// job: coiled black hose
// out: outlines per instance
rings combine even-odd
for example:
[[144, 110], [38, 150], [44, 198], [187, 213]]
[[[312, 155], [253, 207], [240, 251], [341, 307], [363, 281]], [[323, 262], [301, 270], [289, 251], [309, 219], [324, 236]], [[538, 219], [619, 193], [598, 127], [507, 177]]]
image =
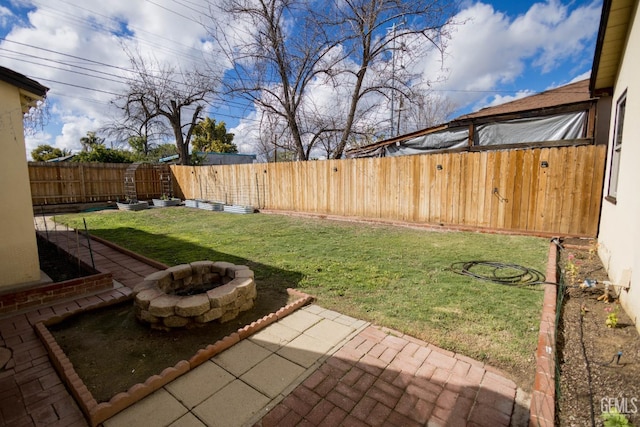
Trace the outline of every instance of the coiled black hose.
[[482, 280], [504, 285], [513, 286], [528, 286], [549, 283], [556, 285], [556, 283], [546, 282], [544, 274], [537, 270], [516, 264], [512, 264], [490, 261], [473, 260], [453, 263], [449, 269], [455, 273], [471, 277]]

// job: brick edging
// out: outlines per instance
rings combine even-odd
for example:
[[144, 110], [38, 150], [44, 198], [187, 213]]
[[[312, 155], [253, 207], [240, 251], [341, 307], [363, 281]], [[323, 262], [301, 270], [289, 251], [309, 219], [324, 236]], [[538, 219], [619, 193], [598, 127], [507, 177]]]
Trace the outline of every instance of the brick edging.
[[110, 241], [104, 239], [100, 237], [94, 235], [90, 235], [90, 238], [104, 245], [112, 248], [137, 260], [159, 269], [164, 270], [171, 267], [167, 265], [147, 257], [118, 245]]
[[112, 273], [100, 273], [59, 282], [48, 283], [22, 289], [13, 289], [9, 292], [0, 293], [0, 316], [11, 315], [55, 303], [67, 299], [81, 297], [110, 289], [113, 285]]
[[[109, 304], [101, 303], [92, 305], [67, 313], [63, 316], [54, 316], [35, 325], [36, 332], [46, 349], [56, 370], [68, 388], [92, 427], [96, 427], [106, 420], [203, 363], [212, 357], [278, 320], [283, 318], [300, 308], [314, 301], [315, 297], [290, 288], [286, 290], [289, 295], [299, 298], [274, 312], [267, 315], [208, 346], [199, 350], [188, 360], [181, 360], [171, 367], [166, 368], [159, 374], [150, 376], [144, 383], [133, 384], [126, 392], [119, 392], [107, 402], [98, 403], [75, 370], [69, 359], [64, 353], [46, 326], [58, 323], [68, 317], [83, 311], [98, 308]], [[131, 299], [129, 294], [124, 298], [117, 298], [107, 302], [113, 304], [121, 302], [125, 299]]]
[[558, 273], [557, 275], [558, 247], [552, 240], [549, 249], [548, 261], [545, 280], [550, 283], [545, 284], [543, 304], [536, 355], [536, 370], [530, 408], [530, 418], [529, 423], [530, 427], [546, 426], [553, 427], [555, 419], [555, 383], [556, 353], [556, 313]]

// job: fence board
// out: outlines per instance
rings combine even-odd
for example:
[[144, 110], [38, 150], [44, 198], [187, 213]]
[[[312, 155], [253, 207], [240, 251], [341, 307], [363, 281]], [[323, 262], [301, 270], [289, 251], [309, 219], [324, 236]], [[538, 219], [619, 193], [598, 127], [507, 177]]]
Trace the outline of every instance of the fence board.
[[[375, 159], [361, 159], [241, 165], [199, 166], [171, 166], [174, 193], [183, 198], [195, 198], [276, 210], [293, 210], [303, 212], [471, 227], [486, 227], [524, 232], [587, 236], [593, 236], [597, 233], [606, 153], [606, 146], [584, 145], [579, 146], [433, 154]], [[33, 205], [124, 200], [124, 174], [128, 164], [29, 163]], [[162, 189], [158, 169], [150, 165], [140, 165], [136, 172], [137, 195], [142, 200], [161, 196]], [[548, 168], [540, 168], [543, 160], [550, 162]]]
[[[62, 163], [30, 162], [28, 166], [31, 185], [32, 204], [35, 206], [44, 205], [116, 201], [125, 199], [124, 184], [124, 174], [129, 164], [77, 163]], [[142, 200], [160, 197], [162, 193], [158, 169], [152, 165], [143, 164], [139, 166], [136, 172], [136, 184], [138, 197]]]

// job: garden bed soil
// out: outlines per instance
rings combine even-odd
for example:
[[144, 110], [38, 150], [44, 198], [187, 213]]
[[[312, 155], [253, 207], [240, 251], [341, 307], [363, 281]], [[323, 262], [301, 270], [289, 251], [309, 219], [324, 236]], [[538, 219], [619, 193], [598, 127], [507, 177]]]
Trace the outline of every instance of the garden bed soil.
[[73, 262], [60, 251], [57, 246], [42, 238], [37, 238], [38, 253], [39, 257], [40, 269], [48, 275], [52, 280], [55, 283], [92, 275], [96, 273], [87, 270], [80, 264]]
[[[557, 398], [557, 426], [603, 426], [602, 412], [613, 406], [625, 413], [633, 425], [640, 426], [640, 337], [636, 328], [616, 300], [608, 303], [598, 300], [604, 289], [602, 282], [609, 279], [595, 251], [595, 242], [573, 239], [564, 242], [568, 247], [561, 251], [561, 265], [568, 287], [564, 295], [564, 303], [562, 307], [558, 335], [559, 390]], [[586, 279], [598, 280], [597, 287], [582, 289], [578, 286]], [[617, 325], [613, 328], [607, 327], [606, 322], [609, 315], [617, 312]], [[617, 356], [619, 351], [623, 352], [618, 363]], [[584, 249], [577, 249], [572, 245], [579, 245]]]
[[174, 366], [179, 360], [188, 360], [200, 349], [212, 344], [245, 326], [283, 307], [297, 298], [284, 293], [259, 289], [255, 305], [251, 310], [240, 313], [238, 317], [227, 323], [211, 322], [199, 327], [166, 331], [153, 330], [137, 321], [134, 312], [132, 301], [85, 312], [48, 327], [56, 340], [73, 365], [76, 372], [98, 402], [107, 401], [116, 394], [128, 390], [133, 384], [142, 383], [152, 375], [160, 374], [166, 367]]

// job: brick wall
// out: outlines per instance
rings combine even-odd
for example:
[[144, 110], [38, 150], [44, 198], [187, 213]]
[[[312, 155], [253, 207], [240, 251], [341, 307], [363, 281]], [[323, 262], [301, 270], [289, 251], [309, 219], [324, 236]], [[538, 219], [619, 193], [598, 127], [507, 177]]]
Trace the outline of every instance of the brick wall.
[[93, 275], [61, 282], [49, 284], [23, 290], [15, 290], [4, 295], [0, 295], [0, 315], [19, 311], [21, 310], [52, 303], [56, 301], [93, 293], [99, 291], [113, 288], [112, 273], [101, 273]]

